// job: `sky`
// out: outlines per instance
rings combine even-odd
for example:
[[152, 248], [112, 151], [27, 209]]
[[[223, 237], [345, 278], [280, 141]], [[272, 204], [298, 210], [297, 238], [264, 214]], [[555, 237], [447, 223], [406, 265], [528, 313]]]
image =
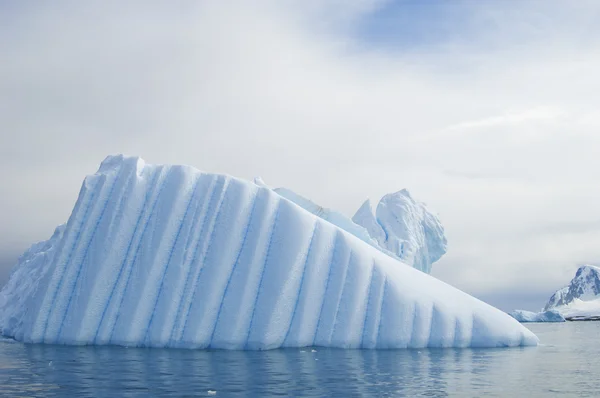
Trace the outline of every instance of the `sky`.
[[485, 0], [418, 0], [190, 1], [88, 1], [21, 2], [10, 0], [0, 3], [0, 285], [19, 256], [31, 243], [49, 238], [55, 227], [67, 220], [85, 175], [94, 173], [105, 156], [119, 153], [142, 156], [147, 162], [188, 164], [205, 171], [225, 173], [248, 179], [259, 176], [270, 186], [284, 186], [351, 217], [367, 196], [376, 202], [384, 194], [405, 188], [439, 214], [448, 238], [448, 252], [433, 268], [433, 275], [504, 310], [541, 308], [555, 290], [567, 284], [581, 263], [600, 264], [600, 159], [600, 2], [593, 0]]

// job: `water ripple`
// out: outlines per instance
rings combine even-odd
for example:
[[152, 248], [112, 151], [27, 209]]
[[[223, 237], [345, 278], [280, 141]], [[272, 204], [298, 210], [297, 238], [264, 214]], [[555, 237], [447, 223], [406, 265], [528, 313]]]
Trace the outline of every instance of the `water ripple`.
[[139, 349], [108, 346], [73, 347], [50, 345], [26, 345], [0, 338], [0, 396], [78, 396], [109, 397], [118, 396], [135, 397], [158, 396], [262, 396], [266, 397], [285, 396], [310, 397], [337, 396], [349, 397], [394, 396], [418, 397], [489, 396], [493, 397], [522, 396], [532, 397], [552, 395], [567, 396], [594, 396], [600, 389], [600, 322], [530, 325], [544, 343], [536, 348], [492, 349], [354, 350], [326, 349], [282, 349], [270, 351], [239, 351], [156, 349]]

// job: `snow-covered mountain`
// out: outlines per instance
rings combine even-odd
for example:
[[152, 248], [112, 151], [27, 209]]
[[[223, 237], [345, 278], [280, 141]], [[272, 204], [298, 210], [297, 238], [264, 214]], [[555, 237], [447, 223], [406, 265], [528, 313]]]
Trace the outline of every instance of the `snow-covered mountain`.
[[[97, 173], [86, 178], [70, 218], [48, 241], [33, 245], [18, 262], [0, 296], [0, 331], [6, 336], [32, 343], [87, 344], [115, 344], [133, 346], [244, 349], [268, 349], [280, 347], [323, 346], [354, 348], [457, 347], [500, 347], [538, 344], [537, 337], [505, 313], [381, 252], [355, 235], [264, 186], [228, 176], [204, 173], [187, 166], [146, 164], [142, 159], [114, 156], [104, 160]], [[388, 230], [399, 234], [404, 227], [386, 223]]]
[[544, 308], [545, 311], [552, 309], [559, 311], [565, 318], [583, 318], [600, 317], [600, 267], [589, 265], [582, 265], [577, 271], [575, 276], [568, 285], [560, 289], [553, 294]]
[[355, 223], [364, 227], [372, 238], [377, 241], [379, 246], [391, 252], [403, 261], [424, 272], [430, 273], [432, 264], [441, 258], [446, 252], [447, 241], [444, 232], [443, 226], [437, 216], [430, 211], [425, 204], [414, 200], [407, 189], [385, 195], [380, 201], [374, 214], [368, 198], [359, 209], [352, 219]]

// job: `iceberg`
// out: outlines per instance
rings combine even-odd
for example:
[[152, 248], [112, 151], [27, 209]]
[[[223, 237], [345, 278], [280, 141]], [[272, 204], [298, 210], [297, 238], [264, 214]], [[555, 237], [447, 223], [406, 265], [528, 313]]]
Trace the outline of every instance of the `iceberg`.
[[379, 246], [392, 253], [401, 260], [426, 273], [430, 273], [432, 264], [440, 259], [446, 252], [447, 241], [444, 232], [443, 226], [437, 216], [430, 212], [426, 205], [413, 199], [408, 190], [404, 189], [395, 193], [385, 195], [380, 201], [377, 207], [375, 216], [372, 209], [370, 201], [366, 200], [353, 217], [355, 223], [364, 227]]
[[565, 318], [556, 310], [551, 310], [540, 312], [534, 312], [522, 310], [515, 310], [509, 314], [518, 321], [522, 323], [535, 322], [565, 322]]
[[85, 178], [70, 219], [47, 241], [36, 244], [20, 257], [6, 286], [0, 292], [0, 330], [3, 335], [28, 343], [81, 344], [113, 344], [126, 346], [271, 350], [280, 347], [321, 346], [351, 348], [494, 347], [537, 345], [537, 337], [507, 314], [388, 255], [331, 222], [317, 216], [262, 185], [224, 175], [203, 173], [189, 166], [146, 164], [141, 158], [118, 156], [107, 157], [96, 173]]

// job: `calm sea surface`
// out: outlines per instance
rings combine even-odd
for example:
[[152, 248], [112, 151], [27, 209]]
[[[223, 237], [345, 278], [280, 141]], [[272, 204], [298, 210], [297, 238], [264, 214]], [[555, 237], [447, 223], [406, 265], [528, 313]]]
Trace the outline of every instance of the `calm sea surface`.
[[41, 345], [26, 345], [9, 340], [0, 340], [0, 396], [114, 397], [119, 396], [255, 396], [259, 397], [282, 396], [332, 396], [341, 397], [364, 396], [427, 396], [431, 397], [458, 396], [474, 397], [487, 396], [511, 397], [568, 396], [579, 397], [600, 396], [600, 321], [556, 324], [530, 324], [530, 328], [540, 337], [543, 345], [533, 348], [499, 349], [475, 349], [387, 350], [291, 349], [257, 352], [203, 351], [165, 349], [140, 349], [117, 347], [76, 347]]

